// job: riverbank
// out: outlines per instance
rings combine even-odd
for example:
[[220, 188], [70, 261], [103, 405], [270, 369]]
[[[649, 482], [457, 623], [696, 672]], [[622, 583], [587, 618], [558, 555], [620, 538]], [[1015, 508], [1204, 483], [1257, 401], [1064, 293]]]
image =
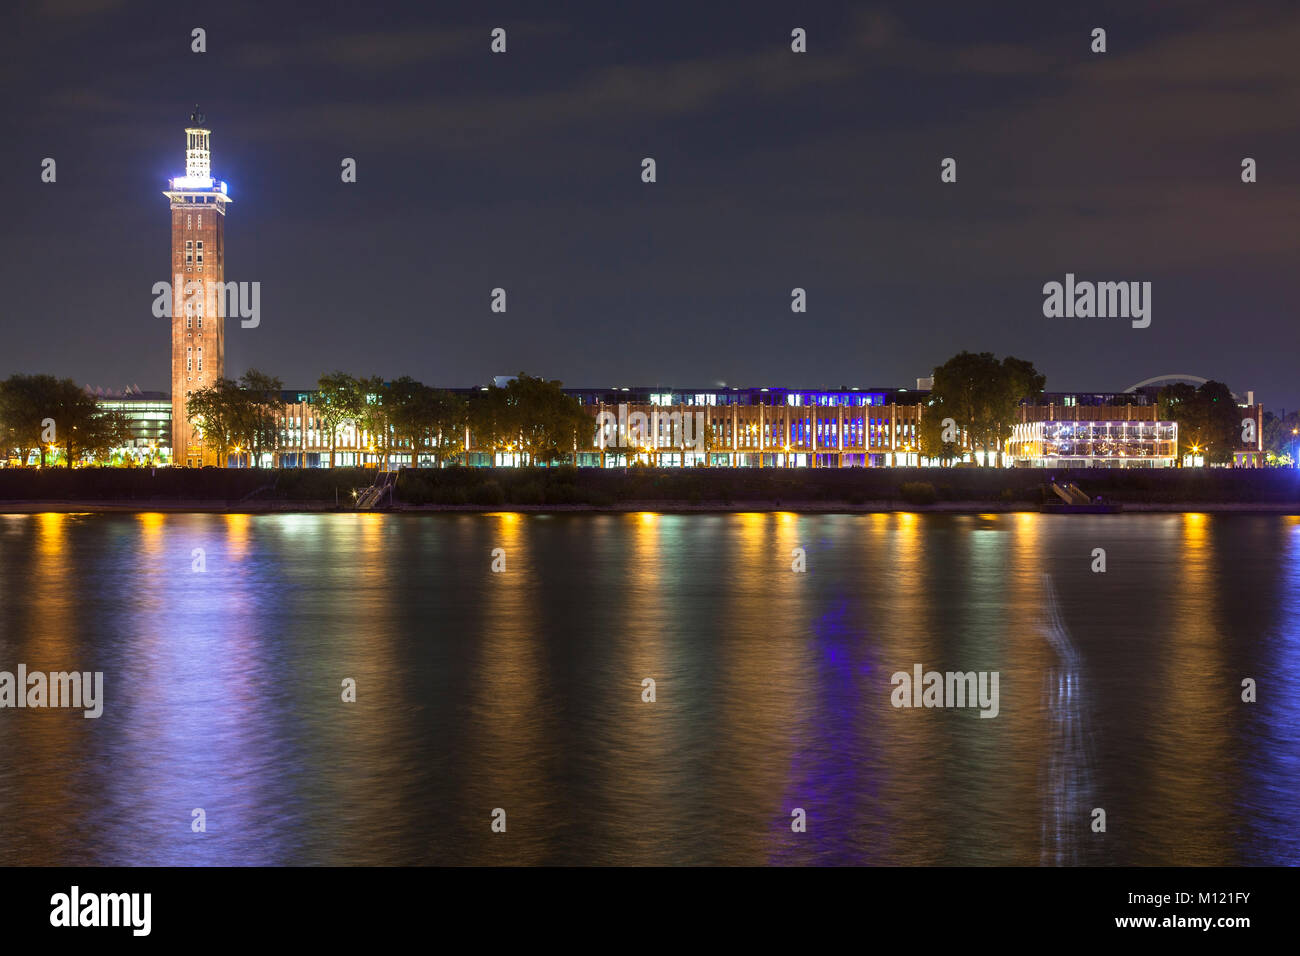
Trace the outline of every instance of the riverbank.
[[[28, 501], [0, 502], [0, 514], [108, 514], [201, 513], [262, 515], [271, 514], [347, 514], [507, 513], [534, 514], [586, 513], [630, 514], [651, 512], [664, 514], [719, 513], [875, 514], [880, 513], [907, 513], [994, 514], [1037, 513], [1037, 505], [973, 501], [949, 501], [917, 506], [890, 500], [858, 503], [827, 501], [737, 501], [725, 505], [716, 502], [630, 501], [606, 505], [572, 504], [441, 505], [437, 504], [412, 505], [399, 502], [375, 512], [360, 512], [319, 501], [284, 501], [226, 502], [202, 500], [146, 502], [132, 499], [128, 501]], [[1126, 504], [1120, 514], [1149, 513], [1184, 513], [1300, 515], [1300, 504], [1172, 502]]]
[[[407, 512], [431, 511], [608, 512], [666, 511], [697, 512], [788, 511], [811, 513], [950, 512], [967, 513], [1036, 511], [1043, 502], [1057, 500], [1045, 484], [1051, 480], [1077, 482], [1086, 494], [1123, 505], [1124, 511], [1300, 513], [1300, 472], [1292, 470], [1186, 469], [1075, 470], [954, 468], [756, 469], [577, 469], [569, 466], [539, 469], [478, 468], [402, 469], [389, 510]], [[308, 470], [138, 469], [0, 469], [0, 513], [67, 512], [173, 512], [264, 513], [349, 511], [359, 491], [375, 481], [375, 470], [341, 468]]]

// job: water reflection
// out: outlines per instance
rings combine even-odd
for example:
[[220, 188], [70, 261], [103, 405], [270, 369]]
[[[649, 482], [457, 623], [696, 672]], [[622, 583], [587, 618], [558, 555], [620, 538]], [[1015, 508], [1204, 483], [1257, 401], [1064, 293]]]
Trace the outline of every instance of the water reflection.
[[[44, 515], [0, 517], [0, 670], [104, 670], [106, 702], [102, 719], [56, 710], [0, 710], [0, 863], [651, 863], [1122, 864], [1300, 862], [1300, 522], [1293, 518], [1186, 515], [641, 515]], [[989, 721], [970, 708], [893, 708], [890, 676], [919, 664], [927, 670], [1000, 672], [1000, 715]], [[1258, 703], [1241, 701], [1242, 679], [1258, 681]], [[1092, 832], [1092, 808], [1107, 810], [1107, 832]], [[1107, 550], [1107, 573], [1090, 570], [1095, 547]], [[193, 809], [206, 811], [207, 832], [191, 829]], [[807, 832], [791, 830], [794, 809], [807, 813]], [[507, 831], [492, 832], [494, 809], [506, 811]], [[356, 681], [356, 703], [341, 699], [343, 680]]]
[[1105, 830], [1104, 807], [1097, 806], [1094, 794], [1094, 758], [1083, 659], [1063, 623], [1051, 575], [1042, 575], [1043, 624], [1041, 633], [1056, 657], [1044, 680], [1044, 708], [1048, 716], [1049, 741], [1043, 787], [1042, 863], [1058, 865], [1077, 865], [1101, 854], [1088, 852], [1102, 847]]

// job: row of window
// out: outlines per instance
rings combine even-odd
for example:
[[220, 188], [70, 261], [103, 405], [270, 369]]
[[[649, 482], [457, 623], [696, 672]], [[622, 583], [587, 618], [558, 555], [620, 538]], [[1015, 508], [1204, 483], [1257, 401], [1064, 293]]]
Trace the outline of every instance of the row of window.
[[[793, 407], [814, 406], [834, 407], [838, 406], [857, 407], [886, 404], [884, 393], [861, 393], [855, 394], [833, 393], [790, 393], [785, 396], [785, 404]], [[750, 393], [674, 393], [650, 393], [649, 404], [656, 406], [690, 405], [701, 406], [750, 405]], [[577, 395], [580, 404], [599, 404], [603, 398], [595, 395]], [[605, 404], [615, 403], [620, 399], [616, 397]]]
[[[185, 271], [203, 272], [204, 260], [204, 242], [200, 240], [185, 240]], [[196, 216], [186, 215], [186, 230], [189, 231], [192, 227], [191, 219], [197, 218], [197, 228], [202, 229], [202, 213]]]

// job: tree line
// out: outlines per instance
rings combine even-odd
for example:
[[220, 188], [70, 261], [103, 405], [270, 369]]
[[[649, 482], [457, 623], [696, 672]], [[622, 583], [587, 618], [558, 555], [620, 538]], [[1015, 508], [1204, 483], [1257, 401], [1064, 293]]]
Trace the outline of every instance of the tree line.
[[[1045, 377], [1028, 361], [1009, 356], [999, 360], [991, 353], [962, 352], [933, 370], [933, 386], [925, 404], [918, 431], [919, 453], [948, 463], [970, 451], [983, 450], [983, 464], [991, 464], [994, 452], [999, 465], [1003, 464], [1003, 451], [1018, 421], [1020, 404], [1037, 402], [1045, 389]], [[1229, 388], [1221, 382], [1209, 381], [1195, 387], [1181, 382], [1164, 387], [1157, 396], [1157, 418], [1178, 423], [1177, 463], [1181, 466], [1187, 456], [1201, 457], [1205, 465], [1232, 463], [1234, 450], [1242, 445], [1242, 414]], [[1264, 441], [1275, 462], [1283, 461], [1284, 449], [1294, 453], [1300, 440], [1300, 421], [1277, 419], [1269, 413], [1264, 419]], [[947, 418], [953, 423], [945, 428]]]
[[[520, 374], [502, 387], [492, 385], [466, 396], [432, 387], [405, 376], [389, 382], [377, 376], [359, 377], [337, 370], [320, 376], [308, 415], [329, 446], [329, 465], [334, 468], [342, 432], [349, 426], [367, 439], [360, 451], [386, 469], [394, 452], [410, 455], [413, 462], [428, 459], [436, 466], [463, 458], [467, 431], [473, 436], [473, 447], [486, 452], [519, 454], [521, 461], [534, 465], [573, 460], [574, 451], [590, 447], [594, 425], [575, 398], [564, 394], [561, 382]], [[265, 453], [275, 454], [305, 447], [305, 434], [298, 442], [287, 439], [282, 381], [252, 369], [237, 380], [223, 379], [195, 392], [187, 399], [187, 415], [223, 460], [233, 454], [238, 460], [256, 461]], [[294, 428], [308, 431], [306, 421]]]
[[100, 410], [94, 397], [72, 379], [60, 379], [48, 374], [25, 375], [16, 374], [0, 382], [0, 459], [17, 459], [19, 464], [38, 463], [42, 467], [59, 462], [70, 468], [78, 461], [106, 460], [113, 450], [126, 444], [132, 437], [130, 422], [121, 412]]
[[1179, 461], [1188, 456], [1201, 456], [1205, 464], [1225, 464], [1233, 462], [1233, 451], [1242, 444], [1243, 415], [1229, 388], [1221, 382], [1208, 381], [1198, 386], [1177, 382], [1162, 389], [1158, 397], [1158, 416], [1163, 420], [1178, 422]]
[[[493, 385], [466, 395], [432, 387], [405, 376], [389, 382], [377, 376], [359, 377], [337, 370], [321, 376], [307, 414], [329, 448], [329, 465], [334, 467], [342, 431], [349, 427], [367, 439], [360, 451], [385, 469], [394, 451], [439, 465], [463, 460], [468, 432], [477, 451], [517, 454], [520, 461], [536, 465], [573, 460], [574, 452], [593, 448], [594, 423], [576, 399], [563, 393], [561, 382], [520, 374], [501, 387]], [[1038, 401], [1046, 380], [1029, 361], [1008, 356], [999, 360], [991, 353], [961, 352], [933, 370], [933, 385], [918, 426], [918, 453], [948, 463], [982, 449], [984, 464], [1000, 463], [1022, 403]], [[132, 438], [130, 420], [120, 412], [100, 410], [95, 397], [71, 380], [40, 374], [14, 375], [0, 382], [0, 458], [40, 464], [104, 461]], [[298, 440], [289, 439], [282, 380], [253, 369], [236, 380], [223, 378], [189, 396], [186, 413], [222, 460], [259, 461], [262, 456], [304, 449], [308, 422], [297, 422]], [[1178, 460], [1199, 455], [1206, 464], [1230, 463], [1242, 433], [1241, 411], [1226, 384], [1208, 381], [1198, 387], [1182, 383], [1168, 386], [1158, 395], [1158, 417], [1179, 423]], [[1295, 412], [1282, 418], [1267, 412], [1263, 422], [1264, 444], [1270, 463], [1293, 464], [1300, 449], [1300, 417]]]

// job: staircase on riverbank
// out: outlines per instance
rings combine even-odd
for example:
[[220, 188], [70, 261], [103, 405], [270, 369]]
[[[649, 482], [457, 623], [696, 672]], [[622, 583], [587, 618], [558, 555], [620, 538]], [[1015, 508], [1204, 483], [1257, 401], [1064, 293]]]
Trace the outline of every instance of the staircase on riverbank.
[[398, 472], [394, 470], [378, 473], [374, 484], [363, 490], [357, 495], [356, 510], [361, 511], [371, 511], [378, 510], [385, 505], [389, 506], [393, 505]]
[[1050, 486], [1055, 493], [1065, 504], [1074, 505], [1090, 505], [1092, 501], [1079, 487], [1075, 482], [1060, 483], [1053, 481]]

